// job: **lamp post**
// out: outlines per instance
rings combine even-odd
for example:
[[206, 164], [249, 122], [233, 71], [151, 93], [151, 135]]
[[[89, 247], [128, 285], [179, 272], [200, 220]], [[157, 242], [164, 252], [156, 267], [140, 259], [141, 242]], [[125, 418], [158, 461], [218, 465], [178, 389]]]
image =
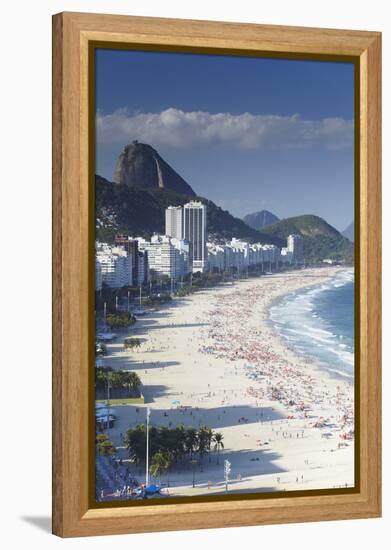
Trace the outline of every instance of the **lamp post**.
[[146, 484], [145, 482], [146, 487], [148, 486], [149, 482], [149, 433], [150, 413], [150, 409], [151, 408], [147, 407], [146, 412]]
[[192, 487], [195, 488], [195, 465], [197, 464], [197, 460], [196, 459], [192, 459], [191, 461], [193, 468], [193, 478]]

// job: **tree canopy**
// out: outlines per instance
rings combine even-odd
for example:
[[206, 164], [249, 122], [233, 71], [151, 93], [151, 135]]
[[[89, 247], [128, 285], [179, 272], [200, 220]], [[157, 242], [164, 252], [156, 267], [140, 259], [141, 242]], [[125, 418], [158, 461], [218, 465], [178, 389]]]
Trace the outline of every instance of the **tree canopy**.
[[[223, 446], [222, 441], [223, 437], [222, 434], [216, 434], [209, 426], [201, 426], [198, 430], [192, 427], [181, 424], [173, 428], [162, 425], [158, 427], [152, 425], [149, 429], [149, 444], [150, 454], [153, 458], [157, 453], [162, 453], [170, 458], [171, 461], [177, 462], [186, 459], [192, 459], [194, 454], [198, 454], [201, 462], [204, 456], [211, 452], [213, 442], [219, 441], [219, 451]], [[135, 427], [127, 430], [124, 441], [129, 453], [129, 457], [136, 462], [145, 461], [146, 457], [146, 428], [145, 424], [140, 424]]]
[[119, 313], [111, 313], [106, 316], [106, 324], [111, 328], [126, 328], [132, 325], [136, 322], [136, 317], [127, 312], [123, 312]]
[[107, 389], [107, 383], [110, 382], [110, 388], [114, 390], [117, 389], [128, 389], [130, 394], [137, 391], [142, 382], [136, 372], [114, 370], [110, 367], [100, 367], [95, 369], [95, 382], [97, 390], [103, 390]]

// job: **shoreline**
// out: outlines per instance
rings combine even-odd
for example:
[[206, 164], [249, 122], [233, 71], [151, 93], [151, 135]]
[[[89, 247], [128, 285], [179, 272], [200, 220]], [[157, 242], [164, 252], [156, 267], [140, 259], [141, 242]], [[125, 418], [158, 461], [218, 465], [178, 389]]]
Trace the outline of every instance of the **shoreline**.
[[[178, 465], [170, 475], [170, 495], [181, 496], [224, 492], [222, 465], [224, 459], [230, 460], [232, 467], [231, 491], [302, 490], [351, 486], [354, 482], [354, 447], [352, 439], [343, 440], [339, 437], [352, 427], [353, 386], [345, 381], [338, 381], [311, 361], [297, 355], [276, 332], [268, 321], [268, 312], [272, 302], [294, 290], [316, 285], [331, 278], [340, 268], [322, 267], [249, 279], [200, 291], [161, 309], [147, 314], [127, 333], [136, 335], [143, 340], [138, 352], [126, 352], [121, 348], [122, 337], [108, 347], [110, 354], [105, 360], [106, 365], [137, 372], [142, 380], [153, 424], [190, 425], [196, 427], [205, 424], [224, 435], [224, 448], [220, 453], [220, 464], [216, 465], [216, 455], [211, 452], [211, 462], [206, 464], [202, 473], [197, 465], [195, 489], [191, 485], [191, 471]], [[145, 420], [145, 405], [137, 407], [118, 407], [118, 423], [112, 434], [114, 443], [121, 448], [120, 436], [127, 428]], [[142, 471], [130, 465], [136, 475], [142, 475]], [[177, 401], [186, 411], [172, 406]], [[124, 460], [127, 450], [119, 448]], [[349, 420], [340, 422], [344, 414]]]
[[321, 283], [317, 283], [302, 287], [298, 287], [288, 292], [278, 296], [272, 300], [268, 307], [268, 317], [266, 321], [269, 325], [276, 337], [280, 339], [283, 345], [295, 355], [298, 360], [309, 360], [322, 372], [340, 381], [344, 381], [354, 385], [354, 368], [352, 374], [344, 374], [339, 370], [328, 370], [327, 367], [323, 366], [320, 359], [313, 356], [306, 358], [304, 353], [298, 350], [294, 342], [290, 346], [288, 338], [278, 331], [276, 327], [276, 323], [271, 317], [271, 309], [276, 306], [279, 306], [287, 297], [296, 295], [299, 291], [302, 295], [319, 285], [331, 282], [335, 279], [337, 279], [337, 275], [342, 272], [348, 271], [348, 268], [342, 268], [338, 268], [333, 275]]

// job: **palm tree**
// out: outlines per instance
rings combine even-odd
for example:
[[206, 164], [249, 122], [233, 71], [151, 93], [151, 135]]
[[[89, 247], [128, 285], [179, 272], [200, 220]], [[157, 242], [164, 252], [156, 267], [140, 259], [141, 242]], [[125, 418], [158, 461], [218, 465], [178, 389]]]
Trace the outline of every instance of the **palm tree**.
[[128, 377], [124, 377], [124, 384], [129, 384], [133, 392], [137, 391], [139, 386], [141, 385], [141, 381], [137, 373], [133, 372], [128, 372], [130, 373], [126, 373]]
[[177, 460], [179, 457], [181, 464], [182, 462], [183, 456], [185, 452], [186, 430], [185, 425], [181, 424], [174, 429], [174, 453]]
[[213, 430], [209, 427], [205, 427], [205, 435], [207, 444], [207, 448], [209, 456], [209, 462], [211, 461], [210, 454], [211, 446], [213, 441], [214, 435]]
[[137, 348], [141, 346], [141, 340], [138, 338], [125, 338], [124, 341], [124, 348], [126, 349], [131, 348], [129, 349]]
[[165, 451], [160, 450], [154, 454], [152, 459], [152, 463], [150, 468], [150, 472], [153, 477], [159, 477], [159, 482], [161, 486], [161, 476], [169, 470], [171, 463], [171, 461], [169, 453]]
[[208, 449], [209, 434], [209, 430], [206, 426], [202, 426], [198, 431], [198, 451], [200, 458], [201, 471], [203, 471], [203, 457], [206, 453]]
[[190, 452], [190, 460], [192, 460], [193, 454], [195, 452], [197, 445], [198, 440], [197, 435], [197, 430], [194, 428], [190, 427], [187, 429], [186, 436], [185, 444], [186, 450], [189, 454]]
[[136, 393], [141, 382], [141, 381], [137, 373], [128, 371], [115, 371], [110, 373], [111, 375], [111, 387], [114, 389], [127, 389], [131, 393]]
[[146, 440], [146, 429], [144, 424], [140, 424], [133, 428], [129, 428], [126, 433], [124, 441], [129, 453], [129, 457], [133, 460], [138, 464], [141, 460], [145, 460]]
[[213, 436], [213, 440], [215, 443], [214, 447], [217, 452], [217, 462], [215, 463], [219, 464], [219, 452], [221, 448], [224, 448], [224, 444], [222, 443], [223, 437], [223, 435], [219, 432], [215, 432]]

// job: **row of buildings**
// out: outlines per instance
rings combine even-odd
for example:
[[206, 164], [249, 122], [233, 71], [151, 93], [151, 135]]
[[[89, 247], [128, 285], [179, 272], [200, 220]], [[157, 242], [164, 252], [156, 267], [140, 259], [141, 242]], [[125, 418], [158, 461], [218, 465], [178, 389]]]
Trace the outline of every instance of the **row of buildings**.
[[227, 271], [240, 273], [248, 271], [253, 266], [260, 265], [266, 270], [287, 263], [303, 263], [303, 238], [299, 235], [289, 235], [286, 248], [280, 249], [274, 245], [257, 243], [253, 244], [234, 238], [230, 241], [222, 244], [207, 241], [207, 206], [198, 201], [192, 201], [182, 206], [169, 206], [165, 213], [165, 235], [152, 235], [150, 241], [140, 237], [133, 237], [117, 234], [114, 247], [103, 243], [96, 243], [96, 289], [100, 289], [103, 283], [112, 288], [119, 288], [123, 286], [139, 286], [146, 283], [152, 278], [164, 275], [173, 279], [179, 279], [190, 273], [212, 271]]
[[189, 249], [191, 269], [194, 273], [198, 271], [203, 272], [208, 269], [207, 256], [207, 207], [199, 201], [192, 201], [182, 206], [169, 206], [165, 212], [165, 232], [167, 236], [189, 243]]

